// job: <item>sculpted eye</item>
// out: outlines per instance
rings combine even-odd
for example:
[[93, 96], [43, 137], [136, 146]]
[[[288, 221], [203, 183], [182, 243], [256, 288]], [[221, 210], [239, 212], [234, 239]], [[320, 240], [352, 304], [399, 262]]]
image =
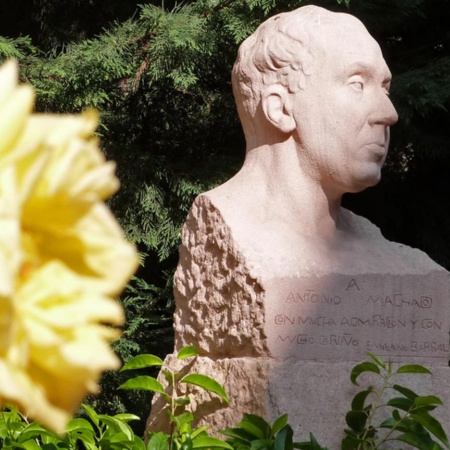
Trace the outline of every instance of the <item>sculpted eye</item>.
[[362, 81], [358, 81], [354, 80], [356, 81], [351, 81], [350, 84], [352, 87], [354, 89], [358, 91], [363, 91], [364, 89], [364, 85]]

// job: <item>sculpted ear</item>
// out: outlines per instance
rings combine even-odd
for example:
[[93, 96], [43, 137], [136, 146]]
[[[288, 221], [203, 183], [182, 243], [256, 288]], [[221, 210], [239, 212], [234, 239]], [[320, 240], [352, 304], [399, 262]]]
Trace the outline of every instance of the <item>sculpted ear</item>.
[[279, 85], [272, 85], [266, 89], [262, 97], [262, 107], [264, 114], [268, 121], [272, 123], [279, 130], [284, 133], [291, 133], [295, 128], [295, 121], [292, 115], [291, 98], [285, 87]]

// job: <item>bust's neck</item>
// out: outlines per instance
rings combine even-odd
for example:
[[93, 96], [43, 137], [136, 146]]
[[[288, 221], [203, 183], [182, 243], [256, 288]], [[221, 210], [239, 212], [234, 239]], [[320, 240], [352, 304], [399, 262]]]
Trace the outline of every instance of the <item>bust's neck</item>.
[[[246, 197], [252, 199], [249, 206], [262, 222], [276, 221], [281, 223], [290, 224], [305, 236], [322, 236], [325, 240], [333, 239], [338, 232], [342, 193], [325, 188], [314, 168], [310, 166], [304, 154], [300, 155], [293, 137], [283, 142], [267, 145], [263, 145], [249, 149], [242, 169], [231, 181], [236, 184], [236, 190], [242, 185], [241, 193]], [[253, 192], [248, 192], [250, 185]]]

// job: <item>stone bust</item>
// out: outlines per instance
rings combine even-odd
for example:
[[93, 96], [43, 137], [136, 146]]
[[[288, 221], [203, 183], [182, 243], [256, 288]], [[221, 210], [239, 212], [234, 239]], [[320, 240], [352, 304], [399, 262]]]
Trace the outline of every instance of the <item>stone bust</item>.
[[357, 192], [378, 183], [389, 145], [389, 127], [395, 123], [398, 117], [389, 97], [391, 74], [384, 60], [379, 46], [359, 20], [348, 14], [333, 13], [317, 6], [305, 6], [289, 13], [280, 14], [267, 20], [241, 45], [232, 76], [234, 95], [247, 142], [246, 157], [243, 167], [235, 177], [206, 195], [219, 210], [232, 230], [235, 241], [250, 251], [248, 257], [258, 261], [293, 260], [293, 252], [302, 254], [302, 264], [306, 267], [321, 265], [333, 253], [334, 259], [354, 257], [355, 252], [367, 252], [367, 237], [380, 235], [373, 225], [341, 208], [341, 196], [347, 192]]
[[[269, 318], [278, 302], [270, 299], [291, 284], [301, 285], [306, 276], [335, 293], [355, 277], [365, 277], [366, 285], [381, 286], [380, 276], [421, 276], [440, 269], [424, 252], [385, 239], [378, 228], [366, 219], [340, 207], [343, 193], [360, 191], [379, 182], [389, 143], [389, 127], [399, 119], [389, 97], [391, 75], [378, 45], [358, 19], [348, 14], [336, 13], [311, 5], [269, 18], [241, 45], [232, 75], [234, 93], [247, 144], [245, 161], [240, 171], [227, 182], [196, 198], [185, 223], [178, 267], [174, 279], [176, 348], [192, 343], [202, 352], [225, 356], [272, 354], [267, 336], [273, 335]], [[345, 281], [330, 281], [335, 276]]]
[[[227, 409], [208, 395], [196, 396], [189, 408], [197, 411], [214, 432], [237, 423], [245, 411], [262, 415], [272, 421], [284, 411], [301, 427], [295, 434], [310, 430], [331, 448], [339, 448], [340, 433], [344, 425], [344, 414], [352, 394], [347, 377], [353, 361], [361, 361], [368, 350], [395, 361], [429, 362], [443, 369], [439, 386], [448, 386], [449, 274], [421, 251], [385, 240], [376, 226], [341, 207], [342, 194], [357, 192], [378, 183], [389, 145], [389, 127], [397, 121], [397, 114], [389, 98], [391, 75], [379, 47], [358, 19], [310, 5], [267, 19], [240, 47], [232, 78], [237, 106], [247, 141], [245, 165], [230, 181], [195, 198], [183, 229], [180, 259], [174, 279], [176, 310], [174, 315], [175, 351], [193, 344], [200, 354], [189, 368], [211, 376], [224, 384], [231, 401]], [[149, 428], [159, 429], [167, 423], [167, 413], [160, 408], [164, 401], [156, 396]], [[165, 360], [170, 367], [181, 367], [174, 354]], [[338, 414], [343, 426], [336, 429], [336, 415]], [[315, 414], [303, 405], [315, 405]], [[437, 324], [431, 331], [427, 324]]]

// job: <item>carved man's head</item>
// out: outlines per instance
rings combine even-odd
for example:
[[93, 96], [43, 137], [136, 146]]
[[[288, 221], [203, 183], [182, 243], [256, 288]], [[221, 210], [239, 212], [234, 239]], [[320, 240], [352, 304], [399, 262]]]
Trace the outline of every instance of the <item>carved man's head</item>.
[[315, 6], [305, 6], [294, 11], [277, 15], [264, 22], [241, 46], [233, 71], [233, 88], [241, 120], [248, 141], [264, 134], [277, 133], [282, 140], [290, 136], [294, 138], [309, 175], [323, 184], [329, 183], [340, 192], [357, 191], [377, 183], [380, 177], [380, 171], [386, 156], [389, 139], [389, 126], [396, 122], [397, 115], [389, 99], [390, 73], [378, 45], [360, 21], [351, 15], [331, 12]]
[[309, 6], [300, 8], [294, 11], [273, 16], [259, 26], [257, 30], [241, 44], [233, 70], [232, 76], [233, 88], [238, 108], [244, 127], [253, 121], [265, 87], [277, 84], [283, 86], [293, 93], [301, 89], [305, 76], [310, 75], [310, 67], [313, 58], [310, 42], [316, 27], [315, 21], [320, 13], [324, 16], [324, 20], [330, 21], [330, 17], [333, 13], [318, 7]]

